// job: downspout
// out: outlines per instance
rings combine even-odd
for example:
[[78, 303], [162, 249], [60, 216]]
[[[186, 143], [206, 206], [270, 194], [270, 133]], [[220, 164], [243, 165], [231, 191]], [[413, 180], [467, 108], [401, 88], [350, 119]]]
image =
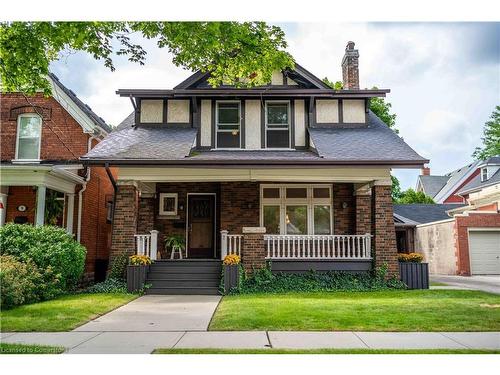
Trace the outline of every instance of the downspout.
[[[90, 179], [90, 167], [87, 166], [85, 167], [86, 171], [84, 179], [84, 183], [82, 185], [82, 189], [79, 191], [78, 196], [78, 207], [77, 228], [77, 241], [80, 242], [81, 236], [81, 226], [82, 216], [83, 198], [83, 194], [87, 188], [87, 184]], [[92, 140], [97, 140], [96, 136], [92, 136], [88, 138], [87, 152], [91, 152], [90, 151], [92, 147]]]
[[112, 203], [112, 218], [114, 218], [115, 208], [116, 197], [118, 188], [116, 181], [113, 176], [111, 172], [109, 167], [109, 163], [105, 163], [105, 169], [109, 179], [113, 187], [114, 193], [114, 195]]

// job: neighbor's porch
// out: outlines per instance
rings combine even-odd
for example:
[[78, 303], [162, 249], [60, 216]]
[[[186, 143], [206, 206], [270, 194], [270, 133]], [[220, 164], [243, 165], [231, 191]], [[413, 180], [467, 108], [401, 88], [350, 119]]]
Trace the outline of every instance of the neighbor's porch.
[[[298, 181], [287, 172], [288, 180], [281, 179], [278, 172], [262, 181], [203, 181], [207, 171], [197, 176], [201, 181], [180, 181], [174, 182], [125, 180], [119, 181], [114, 217], [113, 250], [115, 254], [124, 250], [149, 255], [155, 260], [172, 259], [171, 249], [164, 249], [164, 240], [173, 235], [184, 236], [186, 245], [182, 252], [182, 258], [223, 259], [226, 254], [239, 254], [246, 269], [263, 266], [267, 261], [272, 261], [273, 270], [300, 271], [311, 269], [326, 270], [330, 269], [364, 271], [371, 269], [373, 258], [378, 265], [387, 262], [391, 271], [396, 272], [396, 248], [389, 179], [352, 178], [348, 181], [324, 181], [333, 179], [331, 175], [316, 176], [314, 182]], [[172, 258], [180, 258], [178, 250]], [[219, 175], [219, 180], [228, 176]]]

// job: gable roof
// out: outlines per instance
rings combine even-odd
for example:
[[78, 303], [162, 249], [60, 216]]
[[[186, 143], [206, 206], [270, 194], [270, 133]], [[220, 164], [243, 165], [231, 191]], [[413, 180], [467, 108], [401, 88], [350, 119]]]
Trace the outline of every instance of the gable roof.
[[451, 172], [450, 172], [444, 176], [449, 177], [447, 183], [443, 187], [434, 197], [435, 203], [440, 203], [444, 201], [457, 190], [461, 184], [475, 172], [480, 161], [475, 161], [465, 166]]
[[417, 186], [420, 184], [424, 193], [430, 197], [434, 198], [439, 191], [445, 186], [448, 181], [450, 177], [448, 176], [426, 175], [419, 175], [418, 178]]
[[[75, 93], [70, 89], [65, 86], [54, 73], [49, 73], [49, 76], [54, 85], [61, 90], [64, 94], [68, 96], [71, 101], [88, 117], [94, 125], [98, 127], [106, 133], [110, 133], [113, 129], [106, 123], [104, 119], [97, 115], [89, 106], [79, 99]], [[55, 92], [54, 99], [60, 102], [60, 99]], [[63, 103], [59, 103], [64, 106], [65, 107]], [[75, 120], [79, 120], [75, 118]]]
[[310, 128], [309, 131], [313, 144], [320, 157], [326, 160], [330, 159], [340, 161], [362, 161], [398, 164], [420, 165], [429, 161], [418, 154], [395, 133], [380, 119], [371, 111], [369, 111], [368, 118], [368, 122], [366, 127], [347, 128], [333, 127]]
[[[325, 89], [332, 89], [320, 79], [297, 63], [295, 63], [295, 69], [288, 69], [284, 70], [284, 74], [288, 76], [298, 83], [300, 86], [308, 88]], [[207, 80], [210, 76], [210, 72], [203, 72], [199, 70], [173, 88], [174, 90], [185, 89], [208, 88], [213, 88], [207, 84]], [[234, 88], [234, 86], [227, 85], [223, 85], [222, 88]]]
[[395, 219], [396, 219], [400, 222], [407, 224], [423, 224], [443, 220], [450, 219], [450, 216], [446, 212], [449, 210], [463, 206], [463, 204], [395, 204], [393, 207]]
[[498, 170], [497, 170], [495, 174], [485, 181], [481, 181], [481, 173], [476, 176], [467, 184], [460, 190], [458, 194], [462, 195], [463, 194], [467, 194], [472, 192], [477, 191], [485, 187], [500, 183], [500, 169]]

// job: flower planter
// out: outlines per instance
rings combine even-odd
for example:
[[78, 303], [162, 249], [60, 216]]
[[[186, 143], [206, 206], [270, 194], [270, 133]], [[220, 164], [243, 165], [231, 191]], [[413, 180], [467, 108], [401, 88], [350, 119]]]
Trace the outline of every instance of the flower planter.
[[239, 284], [239, 265], [223, 265], [224, 271], [224, 292], [225, 294], [230, 293], [231, 289], [238, 288]]
[[144, 287], [147, 275], [149, 271], [149, 265], [127, 265], [127, 286], [128, 292], [133, 293], [142, 290]]
[[409, 289], [429, 289], [429, 278], [428, 263], [403, 262], [399, 262], [399, 268], [400, 280], [406, 284]]

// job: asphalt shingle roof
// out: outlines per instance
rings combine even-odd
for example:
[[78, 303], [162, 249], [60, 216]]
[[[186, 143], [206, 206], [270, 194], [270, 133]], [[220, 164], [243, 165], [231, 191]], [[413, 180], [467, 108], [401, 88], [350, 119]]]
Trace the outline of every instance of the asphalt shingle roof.
[[463, 187], [459, 193], [465, 192], [473, 190], [487, 186], [497, 183], [500, 183], [500, 169], [496, 171], [496, 173], [487, 180], [483, 182], [481, 180], [481, 174], [479, 174], [473, 178], [470, 182]]
[[315, 147], [320, 157], [326, 159], [348, 161], [419, 161], [426, 162], [427, 160], [418, 154], [374, 114], [370, 111], [368, 117], [368, 124], [366, 127], [346, 128], [336, 128], [332, 127], [312, 128], [309, 131]]
[[419, 176], [419, 177], [423, 190], [425, 194], [431, 197], [435, 197], [438, 192], [444, 187], [450, 178], [449, 176], [445, 176], [423, 175]]
[[420, 224], [443, 220], [451, 218], [446, 213], [446, 211], [463, 206], [463, 204], [396, 204], [393, 206], [394, 214], [405, 222], [411, 221]]

